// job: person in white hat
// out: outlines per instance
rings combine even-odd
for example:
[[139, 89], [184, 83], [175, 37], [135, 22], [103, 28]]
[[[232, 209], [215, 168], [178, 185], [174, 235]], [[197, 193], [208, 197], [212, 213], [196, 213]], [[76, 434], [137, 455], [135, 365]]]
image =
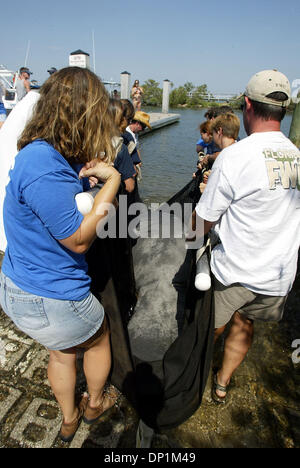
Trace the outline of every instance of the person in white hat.
[[254, 320], [278, 321], [282, 319], [286, 298], [292, 287], [296, 274], [299, 244], [300, 220], [300, 152], [280, 130], [280, 125], [290, 101], [291, 91], [289, 82], [286, 76], [276, 70], [265, 70], [254, 75], [250, 80], [244, 93], [243, 114], [244, 126], [248, 137], [222, 151], [214, 164], [206, 189], [197, 206], [193, 218], [195, 223], [197, 216], [204, 220], [204, 232], [208, 232], [215, 224], [221, 241], [212, 251], [211, 268], [214, 279], [215, 335], [216, 339], [223, 333], [227, 324], [231, 321], [231, 327], [225, 342], [224, 356], [222, 366], [214, 376], [212, 396], [217, 403], [225, 403], [229, 384], [233, 373], [243, 361], [252, 343]]

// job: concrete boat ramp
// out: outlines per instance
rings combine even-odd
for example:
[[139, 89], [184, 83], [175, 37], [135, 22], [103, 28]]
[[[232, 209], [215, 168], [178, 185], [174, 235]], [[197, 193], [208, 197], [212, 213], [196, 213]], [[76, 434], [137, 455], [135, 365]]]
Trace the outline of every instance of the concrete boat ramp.
[[[210, 396], [211, 386], [211, 379], [209, 379], [201, 407], [191, 418], [177, 428], [154, 435], [151, 446], [155, 449], [240, 448], [300, 448], [300, 363], [293, 363], [291, 357], [293, 352], [292, 341], [300, 337], [299, 306], [300, 276], [298, 276], [286, 307], [287, 318], [280, 324], [257, 324], [254, 344], [249, 355], [234, 377], [230, 391], [228, 404], [221, 408], [213, 403]], [[136, 448], [136, 434], [139, 422], [138, 415], [123, 396], [118, 407], [111, 408], [96, 425], [88, 426], [82, 422], [72, 442], [68, 444], [63, 443], [58, 437], [61, 421], [60, 411], [47, 379], [47, 368], [48, 354], [47, 350], [19, 331], [0, 309], [0, 448], [79, 448], [132, 449]], [[86, 389], [83, 373], [79, 371], [77, 383], [77, 397]], [[82, 355], [78, 355], [77, 364], [80, 371], [82, 367]], [[220, 349], [216, 349], [215, 365], [221, 354]]]

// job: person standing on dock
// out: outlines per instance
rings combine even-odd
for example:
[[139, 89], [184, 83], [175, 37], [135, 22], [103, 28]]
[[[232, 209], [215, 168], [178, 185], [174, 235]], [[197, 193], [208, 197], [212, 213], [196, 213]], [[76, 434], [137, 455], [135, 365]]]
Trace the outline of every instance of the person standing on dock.
[[221, 242], [213, 249], [211, 259], [211, 268], [214, 278], [215, 338], [217, 339], [224, 331], [227, 324], [231, 322], [229, 333], [225, 341], [223, 362], [220, 369], [214, 376], [212, 396], [217, 403], [225, 403], [229, 383], [234, 372], [244, 360], [253, 341], [253, 320], [278, 321], [282, 319], [287, 296], [291, 289], [296, 275], [299, 244], [300, 220], [300, 170], [299, 163], [300, 153], [296, 146], [279, 130], [290, 101], [291, 89], [287, 77], [276, 70], [265, 70], [254, 75], [250, 80], [244, 93], [243, 114], [244, 126], [248, 137], [223, 150], [215, 162], [204, 193], [194, 212], [193, 219], [195, 224], [196, 216], [204, 220], [204, 234], [218, 222], [218, 232]]
[[139, 82], [139, 80], [135, 80], [135, 81], [131, 90], [131, 95], [134, 107], [134, 108], [136, 111], [140, 111], [141, 110], [142, 96], [144, 92], [142, 87], [140, 87]]

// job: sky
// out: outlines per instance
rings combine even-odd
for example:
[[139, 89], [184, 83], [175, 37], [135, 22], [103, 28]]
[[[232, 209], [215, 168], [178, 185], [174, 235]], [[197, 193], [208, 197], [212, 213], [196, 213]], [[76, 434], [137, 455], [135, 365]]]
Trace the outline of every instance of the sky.
[[[299, 28], [300, 0], [225, 0], [183, 0], [58, 0], [30, 2], [14, 0], [13, 7], [7, 2], [1, 6], [1, 28], [0, 63], [13, 71], [24, 65], [28, 51], [27, 65], [33, 72], [32, 78], [42, 84], [48, 77], [47, 69], [53, 66], [58, 69], [68, 66], [69, 54], [79, 48], [90, 54], [91, 68], [104, 80], [120, 81], [120, 73], [127, 71], [131, 74], [131, 82], [138, 78], [141, 84], [150, 78], [158, 82], [162, 88], [163, 79], [168, 79], [177, 87], [191, 81], [196, 86], [206, 84], [211, 93], [228, 93], [237, 94], [243, 91], [251, 76], [259, 70], [275, 68], [287, 75], [290, 81], [300, 79], [300, 66], [299, 62], [300, 40]], [[95, 45], [95, 64], [93, 60], [93, 30]]]

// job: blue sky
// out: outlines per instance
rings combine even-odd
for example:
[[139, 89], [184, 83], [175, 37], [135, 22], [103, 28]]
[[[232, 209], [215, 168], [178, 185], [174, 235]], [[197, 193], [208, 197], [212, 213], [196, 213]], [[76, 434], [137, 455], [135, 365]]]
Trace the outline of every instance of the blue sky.
[[96, 73], [104, 79], [119, 81], [121, 71], [130, 71], [132, 80], [139, 79], [141, 83], [150, 78], [162, 83], [167, 77], [176, 87], [190, 81], [196, 85], [206, 83], [211, 92], [237, 93], [243, 91], [250, 77], [256, 72], [263, 69], [276, 68], [286, 74], [291, 81], [300, 77], [299, 53], [300, 47], [299, 21], [300, 15], [300, 0], [253, 0], [250, 4], [249, 0], [211, 0], [207, 1], [195, 0], [109, 0], [59, 0], [28, 2], [14, 0], [13, 4], [1, 5], [1, 30], [0, 63], [14, 70], [24, 65], [28, 43], [30, 41], [28, 65], [34, 73], [32, 78], [38, 80], [40, 84], [48, 77], [47, 69], [53, 66], [60, 68], [67, 66], [69, 53], [80, 48], [90, 54], [93, 69], [92, 31], [94, 30], [96, 58]]

